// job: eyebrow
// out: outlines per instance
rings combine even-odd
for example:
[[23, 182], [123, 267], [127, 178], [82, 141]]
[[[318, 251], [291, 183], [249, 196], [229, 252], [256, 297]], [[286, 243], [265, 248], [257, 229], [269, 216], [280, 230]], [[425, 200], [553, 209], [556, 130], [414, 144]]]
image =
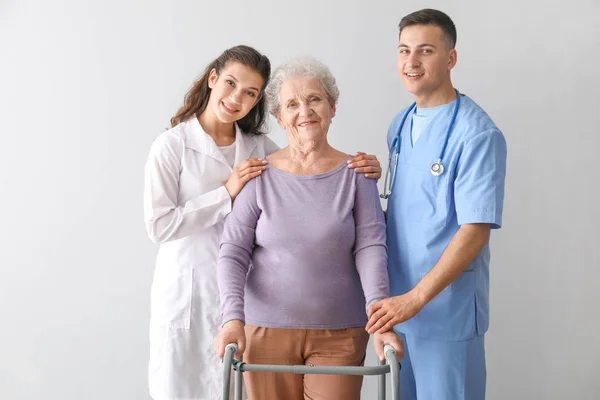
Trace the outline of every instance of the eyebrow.
[[[239, 83], [237, 79], [233, 76], [230, 74], [228, 74], [227, 77], [229, 77], [237, 83]], [[260, 90], [254, 87], [249, 87], [249, 89], [252, 89], [256, 91], [256, 92], [260, 92]]]
[[[418, 48], [428, 47], [432, 47], [435, 48], [436, 46], [432, 44], [428, 43], [424, 43], [416, 46]], [[400, 47], [404, 47], [408, 48], [409, 46], [401, 43], [399, 46]]]
[[309, 99], [313, 97], [318, 97], [321, 99], [323, 98], [322, 94], [315, 90], [316, 91], [312, 91], [305, 94], [304, 93], [297, 96], [295, 96], [286, 101], [286, 104], [290, 104], [289, 103], [294, 101], [298, 101], [298, 97], [302, 100]]

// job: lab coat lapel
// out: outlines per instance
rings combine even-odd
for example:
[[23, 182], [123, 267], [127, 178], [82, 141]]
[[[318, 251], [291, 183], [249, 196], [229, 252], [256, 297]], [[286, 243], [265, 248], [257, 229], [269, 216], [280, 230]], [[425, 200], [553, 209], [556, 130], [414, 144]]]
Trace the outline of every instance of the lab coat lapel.
[[[194, 117], [185, 122], [184, 132], [186, 136], [186, 147], [205, 155], [206, 155], [224, 164], [230, 168], [222, 153], [217, 146], [214, 141], [202, 128], [197, 118]], [[236, 141], [238, 135], [236, 131]]]
[[236, 123], [236, 147], [235, 160], [234, 165], [236, 166], [246, 159], [250, 157], [254, 150], [257, 146], [256, 142], [252, 136], [248, 134], [244, 134]]

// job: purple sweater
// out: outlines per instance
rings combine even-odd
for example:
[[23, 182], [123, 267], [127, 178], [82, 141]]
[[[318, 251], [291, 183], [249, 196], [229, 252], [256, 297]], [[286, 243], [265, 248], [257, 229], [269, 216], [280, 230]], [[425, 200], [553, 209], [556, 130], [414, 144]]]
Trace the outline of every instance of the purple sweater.
[[236, 198], [231, 212], [226, 219], [217, 268], [223, 323], [238, 319], [255, 326], [309, 329], [337, 329], [363, 326], [367, 323], [366, 307], [388, 295], [386, 227], [375, 181], [348, 169], [345, 162], [330, 172], [308, 176], [297, 176], [270, 166], [258, 177], [248, 182]]

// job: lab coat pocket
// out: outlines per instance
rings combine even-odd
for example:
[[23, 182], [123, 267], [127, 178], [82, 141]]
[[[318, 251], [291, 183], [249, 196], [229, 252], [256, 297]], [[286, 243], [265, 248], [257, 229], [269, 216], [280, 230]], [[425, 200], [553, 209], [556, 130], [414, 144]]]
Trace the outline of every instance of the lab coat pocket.
[[168, 274], [156, 277], [152, 293], [152, 324], [159, 326], [164, 326], [174, 329], [190, 329], [193, 278], [193, 269], [190, 265], [188, 268], [183, 268], [171, 270]]

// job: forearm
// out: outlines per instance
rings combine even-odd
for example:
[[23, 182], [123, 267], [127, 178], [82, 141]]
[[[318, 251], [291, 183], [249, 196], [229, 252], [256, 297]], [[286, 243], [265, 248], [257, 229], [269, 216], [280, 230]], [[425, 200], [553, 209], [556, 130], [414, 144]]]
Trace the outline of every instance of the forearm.
[[246, 279], [251, 255], [247, 250], [231, 244], [227, 243], [221, 245], [217, 268], [217, 277], [219, 289], [222, 319], [222, 325], [232, 320], [236, 320], [245, 321], [244, 308], [244, 295]]
[[221, 186], [186, 202], [185, 206], [177, 206], [169, 200], [167, 196], [161, 195], [157, 199], [147, 195], [145, 211], [146, 226], [148, 234], [152, 241], [158, 244], [188, 236], [208, 228], [223, 220], [231, 210], [231, 200], [225, 188]]
[[438, 261], [413, 289], [415, 296], [418, 301], [421, 308], [435, 297], [446, 287], [459, 277], [462, 272], [468, 267], [489, 240], [490, 224], [466, 224], [461, 226], [442, 254]]
[[387, 268], [387, 248], [383, 245], [375, 245], [363, 249], [355, 255], [355, 262], [365, 297], [367, 309], [374, 303], [389, 296], [389, 286]]

